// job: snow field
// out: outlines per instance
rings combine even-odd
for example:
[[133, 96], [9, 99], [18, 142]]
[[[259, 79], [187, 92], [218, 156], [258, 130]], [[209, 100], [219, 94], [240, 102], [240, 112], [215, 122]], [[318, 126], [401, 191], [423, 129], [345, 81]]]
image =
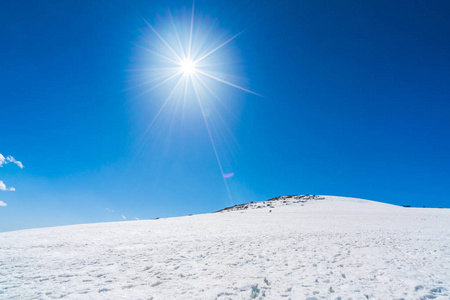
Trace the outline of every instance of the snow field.
[[321, 200], [312, 199], [304, 203], [276, 206], [167, 219], [78, 225], [0, 233], [0, 299], [283, 299], [448, 299], [450, 295], [450, 211], [445, 209], [406, 208], [364, 200], [326, 196]]

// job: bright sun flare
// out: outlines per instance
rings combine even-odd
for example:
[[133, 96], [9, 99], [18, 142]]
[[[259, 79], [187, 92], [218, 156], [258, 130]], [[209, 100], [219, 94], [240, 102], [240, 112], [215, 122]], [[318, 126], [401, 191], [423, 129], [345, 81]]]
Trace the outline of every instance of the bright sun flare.
[[[154, 48], [144, 48], [156, 58], [155, 68], [150, 69], [155, 74], [155, 80], [149, 81], [154, 84], [147, 92], [162, 86], [168, 87], [168, 95], [161, 107], [149, 125], [146, 131], [150, 129], [163, 110], [167, 107], [169, 102], [174, 101], [177, 105], [181, 102], [184, 108], [187, 98], [195, 99], [199, 106], [216, 158], [231, 203], [231, 195], [226, 180], [231, 173], [225, 173], [222, 166], [209, 123], [214, 120], [208, 119], [204, 101], [208, 99], [216, 99], [222, 102], [214, 90], [214, 84], [223, 84], [261, 97], [261, 95], [229, 81], [225, 80], [226, 76], [219, 68], [224, 65], [221, 59], [214, 59], [214, 55], [218, 55], [219, 51], [241, 34], [241, 32], [223, 41], [216, 40], [209, 35], [211, 29], [203, 31], [205, 35], [201, 36], [202, 30], [194, 30], [194, 7], [193, 5], [189, 24], [179, 27], [175, 25], [182, 23], [179, 19], [175, 19], [170, 13], [169, 20], [173, 29], [172, 33], [166, 31], [163, 37], [151, 24], [144, 20], [157, 38], [156, 42], [152, 40], [152, 45], [158, 45]], [[211, 105], [212, 101], [207, 102]]]
[[181, 70], [182, 71], [184, 75], [188, 76], [193, 74], [194, 72], [195, 74], [196, 68], [195, 63], [189, 60], [184, 60], [181, 64], [180, 66]]

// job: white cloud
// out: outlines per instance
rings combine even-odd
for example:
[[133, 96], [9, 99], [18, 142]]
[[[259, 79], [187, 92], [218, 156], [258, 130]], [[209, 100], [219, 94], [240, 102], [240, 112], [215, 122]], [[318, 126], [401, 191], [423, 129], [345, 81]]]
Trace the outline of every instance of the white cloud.
[[19, 168], [23, 169], [24, 167], [22, 163], [23, 162], [17, 161], [14, 157], [10, 156], [9, 156], [5, 159], [9, 162], [16, 164]]
[[[22, 169], [23, 169], [24, 166], [23, 165], [20, 161], [15, 160], [14, 157], [10, 156], [9, 156], [5, 158], [0, 152], [0, 167], [9, 163], [13, 163], [15, 164]], [[15, 191], [15, 188], [13, 187], [6, 187], [5, 183], [1, 180], [0, 181], [0, 191]], [[0, 201], [0, 207], [4, 207], [8, 205], [5, 202], [1, 201]]]
[[1, 179], [0, 181], [0, 190], [5, 191], [15, 191], [15, 188], [11, 187], [12, 188], [7, 188], [3, 181]]
[[[110, 208], [106, 208], [105, 210], [109, 213], [114, 214], [116, 214], [116, 211], [115, 210]], [[123, 220], [127, 220], [126, 216], [120, 214], [120, 212], [117, 212], [117, 216], [118, 214]]]
[[22, 163], [22, 162], [16, 160], [13, 156], [9, 156], [5, 158], [0, 152], [0, 167], [9, 163], [12, 163], [16, 164], [19, 168], [23, 169], [24, 167]]

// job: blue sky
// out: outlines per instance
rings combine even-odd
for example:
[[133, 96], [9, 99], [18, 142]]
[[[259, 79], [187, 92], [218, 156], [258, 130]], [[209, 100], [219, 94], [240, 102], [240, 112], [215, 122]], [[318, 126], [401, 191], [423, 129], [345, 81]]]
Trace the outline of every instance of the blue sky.
[[198, 104], [189, 96], [183, 111], [170, 107], [147, 129], [157, 113], [169, 88], [164, 87], [143, 93], [152, 86], [136, 86], [154, 71], [136, 70], [151, 67], [156, 57], [142, 48], [155, 45], [155, 37], [143, 19], [163, 33], [169, 7], [176, 20], [182, 20], [192, 9], [192, 1], [12, 1], [0, 3], [0, 78], [0, 153], [5, 157], [12, 156], [24, 165], [23, 169], [11, 162], [0, 167], [0, 178], [7, 188], [14, 187], [15, 191], [0, 191], [0, 200], [8, 205], [0, 207], [0, 231], [81, 223], [153, 218], [211, 212], [233, 204], [261, 200], [287, 194], [317, 194], [356, 197], [401, 205], [449, 207], [450, 130], [450, 41], [448, 37], [450, 3], [446, 1], [233, 1], [195, 1], [196, 23], [201, 30], [211, 28], [211, 41], [216, 43], [244, 31], [221, 50], [221, 70], [232, 82], [263, 96], [259, 96], [222, 84], [213, 86], [223, 103], [205, 99], [212, 111], [208, 116], [224, 173], [235, 173], [226, 180], [231, 194], [229, 198]]

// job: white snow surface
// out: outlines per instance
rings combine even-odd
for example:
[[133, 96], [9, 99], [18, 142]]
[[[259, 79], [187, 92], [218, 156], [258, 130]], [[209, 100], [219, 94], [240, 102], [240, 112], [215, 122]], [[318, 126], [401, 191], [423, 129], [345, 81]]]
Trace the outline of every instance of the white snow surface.
[[328, 196], [300, 202], [291, 197], [288, 204], [281, 201], [271, 207], [265, 202], [261, 209], [249, 209], [165, 219], [77, 225], [0, 233], [0, 299], [253, 299], [450, 299], [450, 210], [431, 208], [407, 208], [365, 200]]

